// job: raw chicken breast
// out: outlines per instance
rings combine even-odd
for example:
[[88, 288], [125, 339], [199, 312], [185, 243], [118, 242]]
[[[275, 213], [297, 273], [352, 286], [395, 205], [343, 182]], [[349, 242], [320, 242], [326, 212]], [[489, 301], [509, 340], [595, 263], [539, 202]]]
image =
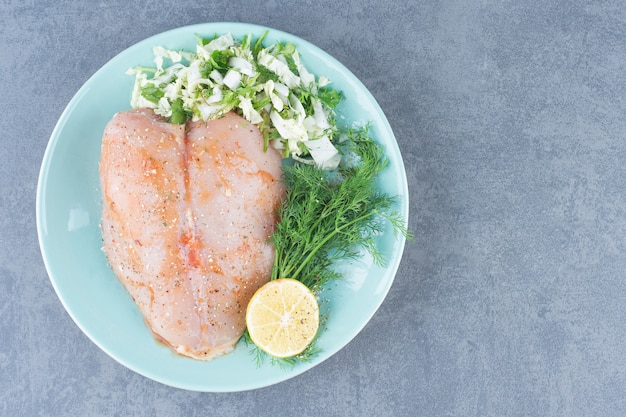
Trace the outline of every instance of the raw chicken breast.
[[102, 231], [105, 252], [111, 266], [138, 306], [153, 333], [177, 352], [197, 359], [208, 360], [231, 351], [245, 329], [245, 310], [251, 296], [270, 276], [275, 253], [268, 239], [275, 226], [277, 209], [284, 192], [281, 182], [281, 158], [273, 148], [263, 152], [263, 138], [256, 127], [234, 113], [209, 122], [189, 122], [187, 126], [169, 124], [147, 108], [118, 113], [107, 125], [103, 138], [100, 169], [103, 198]]

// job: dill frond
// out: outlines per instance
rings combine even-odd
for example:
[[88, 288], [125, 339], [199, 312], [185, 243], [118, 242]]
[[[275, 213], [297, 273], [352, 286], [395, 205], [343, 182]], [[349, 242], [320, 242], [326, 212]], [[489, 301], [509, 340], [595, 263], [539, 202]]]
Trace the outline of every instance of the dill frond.
[[[279, 222], [271, 238], [275, 251], [275, 262], [271, 279], [284, 278], [298, 279], [318, 295], [325, 284], [342, 277], [333, 267], [340, 261], [359, 259], [363, 250], [369, 254], [376, 265], [385, 265], [386, 256], [376, 245], [376, 238], [384, 232], [386, 223], [391, 224], [394, 234], [407, 237], [411, 236], [400, 213], [394, 210], [395, 198], [378, 191], [377, 175], [389, 165], [383, 147], [369, 137], [369, 126], [340, 132], [349, 139], [342, 142], [342, 150], [348, 162], [331, 172], [309, 165], [296, 162], [283, 168], [286, 196], [279, 209]], [[271, 363], [281, 366], [295, 364], [301, 361], [311, 360], [319, 352], [314, 343], [301, 354], [287, 359], [271, 358]]]

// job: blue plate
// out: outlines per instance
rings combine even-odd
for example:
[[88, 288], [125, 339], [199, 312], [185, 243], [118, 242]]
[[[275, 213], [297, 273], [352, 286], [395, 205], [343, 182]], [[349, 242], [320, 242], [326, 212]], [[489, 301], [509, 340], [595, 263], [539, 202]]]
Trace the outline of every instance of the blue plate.
[[[209, 362], [202, 362], [177, 355], [154, 339], [137, 308], [110, 268], [101, 249], [101, 200], [98, 168], [102, 133], [106, 124], [116, 112], [128, 109], [134, 78], [125, 74], [127, 69], [139, 65], [151, 66], [153, 62], [152, 48], [157, 45], [173, 49], [195, 50], [196, 34], [207, 36], [229, 32], [239, 38], [247, 34], [260, 36], [267, 28], [243, 23], [209, 23], [178, 28], [149, 38], [125, 50], [97, 71], [72, 98], [53, 131], [42, 162], [37, 192], [37, 226], [41, 250], [52, 285], [68, 313], [85, 334], [106, 353], [129, 369], [161, 383], [187, 390], [210, 392], [231, 392], [260, 388], [292, 378], [319, 364], [349, 343], [367, 323], [382, 303], [391, 286], [404, 249], [404, 239], [395, 237], [390, 229], [379, 237], [378, 245], [389, 256], [386, 267], [373, 266], [369, 257], [342, 267], [346, 279], [332, 284], [321, 296], [330, 316], [317, 344], [324, 351], [311, 362], [284, 369], [266, 362], [258, 367], [244, 342], [240, 342], [234, 352]], [[286, 33], [270, 29], [266, 42], [289, 41], [298, 47], [304, 64], [315, 74], [328, 76], [335, 88], [344, 92], [346, 99], [338, 109], [338, 117], [347, 124], [371, 122], [371, 135], [386, 147], [390, 164], [380, 178], [380, 188], [389, 194], [398, 196], [398, 210], [408, 222], [408, 189], [402, 158], [389, 123], [373, 97], [358, 79], [336, 59], [310, 43]]]

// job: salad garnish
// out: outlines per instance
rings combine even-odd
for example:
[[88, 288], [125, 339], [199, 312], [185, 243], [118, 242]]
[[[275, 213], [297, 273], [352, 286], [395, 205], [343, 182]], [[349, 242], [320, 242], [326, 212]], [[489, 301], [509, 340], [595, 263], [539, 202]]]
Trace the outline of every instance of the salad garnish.
[[267, 48], [262, 45], [268, 31], [256, 40], [249, 34], [238, 41], [229, 33], [211, 38], [197, 37], [196, 52], [177, 51], [158, 47], [153, 48], [155, 67], [134, 67], [126, 73], [136, 76], [131, 101], [132, 108], [150, 108], [173, 123], [181, 124], [189, 120], [207, 120], [220, 117], [230, 111], [235, 110], [249, 121], [259, 127], [264, 136], [266, 148], [271, 145], [280, 150], [283, 156], [308, 164], [314, 164], [325, 169], [335, 169], [339, 164], [341, 157], [333, 141], [337, 131], [334, 109], [343, 98], [341, 93], [330, 87], [330, 80], [325, 77], [316, 77], [302, 64], [298, 50], [292, 43], [275, 43]]

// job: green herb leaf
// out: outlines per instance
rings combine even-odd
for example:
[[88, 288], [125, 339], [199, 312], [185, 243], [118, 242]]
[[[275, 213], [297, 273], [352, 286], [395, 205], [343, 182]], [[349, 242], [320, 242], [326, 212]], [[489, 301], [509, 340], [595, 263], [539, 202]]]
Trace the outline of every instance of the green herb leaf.
[[186, 123], [188, 116], [183, 107], [183, 102], [182, 98], [177, 98], [171, 105], [172, 113], [171, 117], [170, 122], [174, 124], [182, 124]]
[[159, 88], [153, 84], [147, 84], [141, 88], [141, 95], [147, 100], [156, 104], [164, 96], [164, 92]]
[[229, 59], [234, 55], [230, 50], [215, 50], [211, 55], [211, 63], [213, 67], [225, 73], [230, 67], [228, 63]]
[[319, 99], [330, 108], [333, 109], [344, 99], [344, 93], [327, 87], [323, 87], [319, 89], [318, 94]]
[[252, 50], [253, 56], [256, 58], [261, 49], [263, 49], [263, 42], [268, 33], [268, 30], [265, 30], [261, 36], [256, 41]]

